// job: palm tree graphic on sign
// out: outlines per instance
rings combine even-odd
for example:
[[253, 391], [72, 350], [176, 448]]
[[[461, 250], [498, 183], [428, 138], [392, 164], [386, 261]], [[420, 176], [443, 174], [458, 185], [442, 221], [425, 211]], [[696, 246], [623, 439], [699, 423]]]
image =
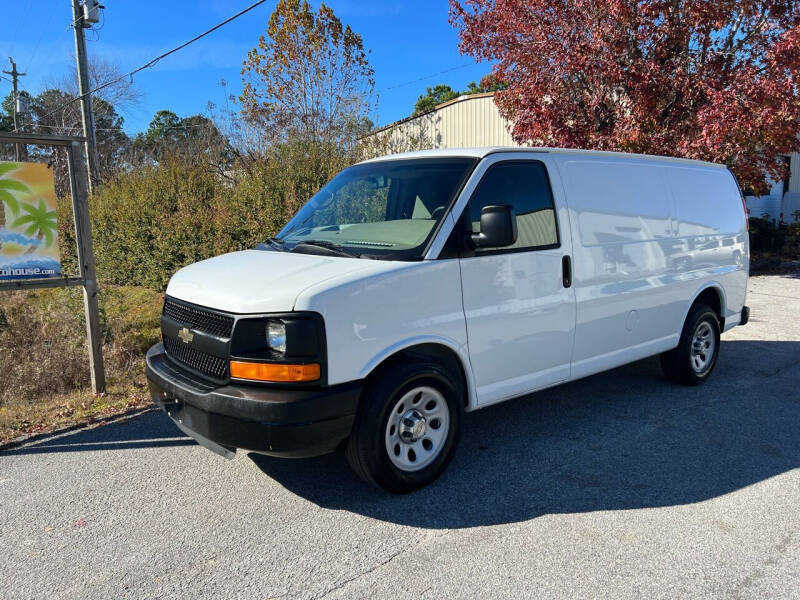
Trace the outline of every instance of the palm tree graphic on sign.
[[[40, 241], [44, 238], [46, 248], [52, 246], [54, 241], [54, 234], [57, 230], [57, 214], [55, 210], [50, 211], [43, 200], [41, 198], [37, 206], [30, 204], [22, 204], [20, 208], [27, 213], [19, 217], [12, 223], [12, 227], [16, 227], [27, 226], [24, 231], [25, 235], [30, 236], [35, 236]], [[32, 253], [36, 250], [37, 246], [32, 246], [27, 249], [26, 254]]]
[[20, 208], [20, 203], [13, 192], [25, 194], [30, 194], [31, 192], [27, 186], [21, 182], [8, 177], [8, 173], [17, 169], [20, 165], [13, 163], [0, 163], [0, 228], [6, 227], [7, 223], [6, 206], [13, 215], [18, 215]]

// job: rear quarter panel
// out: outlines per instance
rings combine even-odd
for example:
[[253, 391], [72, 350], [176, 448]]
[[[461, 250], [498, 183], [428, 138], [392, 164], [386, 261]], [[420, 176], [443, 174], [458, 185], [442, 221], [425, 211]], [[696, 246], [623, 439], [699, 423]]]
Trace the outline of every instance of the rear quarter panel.
[[[739, 323], [741, 311], [745, 303], [749, 264], [749, 241], [744, 210], [738, 185], [730, 172], [726, 169], [675, 166], [667, 171], [667, 179], [675, 200], [675, 239], [686, 258], [682, 272], [677, 273], [685, 291], [693, 294], [692, 299], [703, 289], [714, 286], [722, 292], [722, 312], [726, 330]], [[691, 298], [684, 308], [683, 317], [687, 314], [691, 303]]]

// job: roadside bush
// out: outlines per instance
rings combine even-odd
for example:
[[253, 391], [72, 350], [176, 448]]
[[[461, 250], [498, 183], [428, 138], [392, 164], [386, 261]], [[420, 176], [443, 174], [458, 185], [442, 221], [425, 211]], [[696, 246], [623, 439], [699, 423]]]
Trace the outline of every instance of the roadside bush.
[[[168, 159], [158, 165], [119, 175], [107, 184], [89, 201], [98, 274], [101, 282], [122, 285], [139, 285], [162, 291], [172, 274], [182, 266], [226, 252], [249, 248], [277, 233], [282, 226], [333, 174], [348, 164], [347, 158], [333, 149], [310, 144], [287, 144], [266, 156], [248, 163], [225, 178], [203, 167]], [[75, 264], [72, 225], [64, 215], [70, 216], [69, 207], [63, 207], [60, 228], [63, 263], [71, 268]]]
[[[0, 410], [12, 404], [18, 405], [48, 399], [53, 396], [87, 388], [89, 379], [82, 294], [81, 288], [67, 288], [5, 293], [0, 297], [0, 383]], [[144, 385], [143, 355], [147, 347], [159, 340], [159, 320], [163, 297], [160, 293], [141, 288], [118, 288], [107, 286], [101, 289], [99, 298], [101, 325], [103, 333], [103, 352], [109, 384], [137, 382]]]
[[754, 217], [749, 219], [750, 227], [749, 226], [750, 244], [751, 250], [763, 252], [780, 252], [784, 244], [785, 236], [781, 229], [770, 220]]
[[80, 308], [80, 289], [4, 293], [0, 298], [0, 372], [4, 373], [0, 381], [0, 405], [4, 405], [13, 400], [26, 401], [43, 394], [63, 392], [79, 386], [88, 379], [85, 338], [82, 315]]
[[[184, 265], [226, 252], [252, 247], [275, 233], [330, 177], [350, 162], [346, 153], [318, 144], [286, 144], [263, 157], [240, 160], [237, 169], [222, 174], [199, 164], [166, 158], [159, 163], [115, 176], [89, 201], [97, 270], [101, 285], [99, 301], [108, 390], [104, 397], [91, 397], [81, 289], [76, 288], [4, 293], [0, 298], [0, 443], [20, 435], [148, 405], [143, 357], [148, 347], [160, 339], [159, 321], [165, 285], [174, 272]], [[59, 199], [58, 220], [62, 270], [65, 275], [78, 274], [71, 198]]]
[[791, 216], [791, 222], [787, 227], [787, 231], [788, 235], [800, 238], [800, 210], [793, 212]]
[[61, 260], [62, 274], [69, 276], [74, 276], [78, 274], [77, 258], [73, 216], [72, 209], [72, 202], [70, 197], [59, 197], [57, 201], [58, 241]]
[[146, 168], [116, 178], [105, 185], [99, 194], [92, 197], [90, 203], [98, 277], [105, 283], [141, 285], [157, 289], [163, 287], [169, 275], [181, 266], [210, 256], [213, 237], [217, 181], [209, 172], [175, 163]]

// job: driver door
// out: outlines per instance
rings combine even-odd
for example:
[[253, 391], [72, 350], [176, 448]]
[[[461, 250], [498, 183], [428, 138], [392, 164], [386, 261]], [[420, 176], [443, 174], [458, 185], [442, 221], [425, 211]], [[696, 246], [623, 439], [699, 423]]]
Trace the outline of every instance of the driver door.
[[486, 405], [565, 381], [569, 378], [576, 317], [575, 297], [571, 283], [571, 249], [567, 210], [559, 187], [557, 196], [553, 192], [545, 157], [525, 158], [512, 154], [497, 157], [488, 165], [461, 216], [460, 223], [475, 232], [479, 231], [481, 210], [486, 205], [510, 204], [516, 213], [518, 235], [515, 243], [507, 247], [479, 248], [460, 257], [464, 309], [467, 327], [469, 354], [476, 384], [478, 405]]

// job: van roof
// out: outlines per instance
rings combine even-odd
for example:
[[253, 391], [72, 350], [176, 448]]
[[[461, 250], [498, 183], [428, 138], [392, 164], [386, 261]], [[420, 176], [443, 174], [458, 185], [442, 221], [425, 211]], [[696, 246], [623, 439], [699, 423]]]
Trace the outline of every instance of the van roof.
[[492, 147], [474, 147], [439, 149], [424, 150], [386, 155], [363, 161], [365, 163], [389, 160], [422, 158], [431, 157], [467, 157], [482, 158], [488, 155], [498, 153], [545, 153], [557, 155], [578, 155], [598, 157], [603, 156], [618, 158], [641, 159], [653, 160], [719, 168], [726, 168], [725, 165], [704, 161], [664, 156], [605, 151], [561, 148], [535, 147], [512, 147], [494, 146]]

